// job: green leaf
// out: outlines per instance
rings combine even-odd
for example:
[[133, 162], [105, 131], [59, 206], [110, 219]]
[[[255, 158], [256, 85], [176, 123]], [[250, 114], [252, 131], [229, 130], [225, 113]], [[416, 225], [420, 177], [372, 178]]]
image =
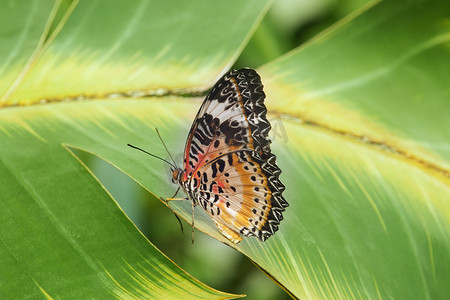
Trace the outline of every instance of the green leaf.
[[[114, 143], [117, 149], [126, 147], [123, 143], [111, 140], [115, 128], [109, 128], [108, 120], [107, 105], [97, 101], [74, 104], [56, 104], [4, 109], [0, 111], [2, 150], [0, 154], [0, 166], [2, 203], [6, 209], [2, 210], [1, 224], [1, 263], [0, 276], [8, 279], [9, 284], [1, 286], [1, 294], [19, 298], [41, 295], [52, 297], [81, 297], [85, 298], [115, 296], [120, 298], [189, 297], [202, 297], [214, 299], [230, 298], [237, 296], [216, 291], [197, 281], [181, 270], [144, 238], [85, 167], [71, 153], [64, 144], [68, 141], [74, 143], [78, 138], [90, 144]], [[114, 102], [123, 108], [123, 103]], [[99, 119], [104, 121], [100, 126]]]
[[[166, 105], [158, 99], [161, 111], [155, 110], [142, 117], [136, 108], [151, 101], [136, 100], [136, 107], [124, 96], [117, 100], [96, 101], [123, 95], [158, 93], [155, 88], [197, 88], [211, 81], [230, 64], [267, 8], [267, 2], [253, 1], [242, 3], [238, 1], [216, 4], [206, 1], [180, 2], [178, 8], [165, 1], [156, 4], [151, 2], [99, 1], [35, 1], [25, 5], [14, 2], [1, 4], [1, 20], [9, 26], [1, 26], [1, 80], [2, 108], [0, 112], [0, 192], [3, 208], [0, 213], [0, 277], [9, 279], [0, 286], [0, 294], [8, 298], [153, 298], [197, 298], [220, 299], [240, 297], [215, 290], [201, 283], [183, 271], [146, 240], [85, 166], [72, 154], [70, 146], [81, 144], [107, 146], [111, 161], [124, 159], [120, 153], [134, 153], [125, 144], [142, 134], [142, 124], [162, 126], [162, 118], [149, 119], [153, 115], [162, 115], [168, 112]], [[108, 110], [108, 102], [114, 106], [113, 110]]]
[[449, 126], [450, 96], [448, 71], [450, 30], [448, 23], [450, 5], [443, 1], [384, 1], [375, 4], [360, 16], [344, 20], [333, 29], [323, 33], [303, 47], [261, 68], [270, 110], [283, 121], [287, 138], [274, 146], [284, 173], [283, 179], [287, 187], [285, 194], [291, 205], [285, 215], [278, 241], [262, 251], [253, 245], [242, 250], [299, 298], [340, 299], [356, 298], [381, 299], [444, 299], [450, 296], [447, 280], [450, 270], [449, 207]]
[[[66, 2], [45, 0], [47, 6], [51, 7], [54, 1], [53, 10], [38, 7], [42, 1], [34, 1], [29, 18], [29, 28], [23, 28], [21, 38], [13, 37], [7, 41], [12, 51], [22, 46], [23, 40], [29, 36], [40, 41], [35, 43], [33, 56], [27, 51], [16, 54], [17, 59], [13, 60], [6, 58], [9, 68], [0, 82], [0, 86], [8, 86], [3, 95], [3, 105], [20, 104], [41, 101], [55, 101], [95, 97], [106, 97], [119, 93], [133, 96], [178, 89], [199, 90], [211, 85], [220, 72], [228, 69], [244, 45], [243, 41], [249, 38], [254, 26], [268, 7], [267, 1], [221, 2], [212, 5], [207, 1], [159, 1], [155, 3], [148, 1], [74, 1]], [[28, 6], [12, 3], [10, 11], [4, 10], [5, 16], [15, 17], [14, 23], [20, 26], [18, 16], [30, 11]], [[34, 22], [46, 30], [36, 30]], [[14, 84], [10, 84], [11, 78], [15, 78]], [[55, 30], [47, 32], [51, 26]], [[8, 47], [4, 52], [9, 54]]]
[[[265, 243], [249, 237], [236, 246], [220, 235], [207, 215], [198, 207], [195, 211], [196, 227], [245, 254], [296, 297], [304, 299], [447, 299], [450, 295], [447, 279], [450, 269], [450, 226], [448, 151], [449, 76], [445, 62], [450, 61], [448, 16], [450, 5], [443, 1], [384, 1], [366, 6], [361, 15], [348, 18], [302, 47], [259, 69], [265, 88], [272, 127], [273, 150], [283, 171], [281, 178], [286, 187], [285, 196], [289, 204], [278, 232]], [[41, 99], [68, 99], [67, 103], [50, 103], [25, 107], [8, 107], [0, 110], [0, 154], [1, 194], [8, 209], [1, 212], [1, 266], [1, 278], [15, 278], [14, 284], [0, 287], [13, 295], [36, 295], [44, 291], [53, 297], [72, 296], [94, 296], [112, 292], [118, 296], [159, 294], [162, 283], [148, 284], [162, 275], [152, 268], [155, 251], [124, 216], [89, 173], [67, 150], [71, 147], [94, 153], [130, 175], [157, 196], [170, 197], [177, 188], [170, 183], [166, 164], [128, 148], [125, 143], [135, 144], [165, 158], [166, 154], [153, 128], [158, 127], [170, 150], [179, 158], [191, 123], [201, 103], [178, 97], [156, 97], [133, 99], [138, 93], [151, 94], [154, 89], [193, 89], [210, 85], [227, 64], [213, 60], [218, 45], [193, 35], [210, 55], [204, 62], [214, 61], [208, 72], [197, 64], [188, 72], [179, 60], [180, 71], [167, 58], [160, 64], [147, 63], [144, 72], [152, 79], [129, 80], [136, 70], [128, 59], [126, 46], [101, 64], [97, 62], [114, 44], [106, 44], [97, 51], [84, 49], [90, 42], [79, 42], [84, 55], [76, 48], [56, 46], [86, 60], [84, 65], [73, 63], [72, 56], [58, 55], [58, 64], [50, 64], [43, 50], [41, 70], [38, 62], [33, 65], [34, 77], [29, 74], [3, 103], [8, 106], [18, 103], [34, 103]], [[248, 29], [237, 26], [242, 41], [253, 25], [246, 17], [252, 12], [255, 20], [265, 8], [256, 9], [256, 1], [238, 17], [225, 16], [230, 20], [245, 20]], [[194, 290], [195, 280], [172, 281], [163, 283], [180, 292]], [[191, 202], [169, 203], [185, 220], [191, 221]], [[202, 27], [225, 36], [235, 27], [207, 26]], [[231, 54], [243, 44], [222, 44]], [[211, 25], [223, 16], [206, 14]], [[172, 56], [182, 60], [184, 51], [181, 46]], [[202, 286], [197, 291], [220, 297]], [[65, 65], [59, 76], [48, 73]], [[159, 52], [148, 51], [142, 55], [148, 59]], [[60, 78], [66, 79], [67, 87], [59, 87]], [[88, 101], [73, 101], [84, 94]], [[123, 81], [114, 82], [112, 73]], [[68, 42], [76, 37], [67, 33]], [[177, 11], [181, 15], [190, 9]], [[38, 82], [36, 94], [32, 88]]]
[[265, 78], [265, 84], [270, 98], [280, 100], [272, 103], [272, 111], [301, 118], [304, 122], [311, 122], [389, 147], [394, 151], [404, 151], [404, 155], [421, 160], [425, 160], [438, 169], [442, 167], [449, 169], [449, 149], [446, 145], [450, 139], [450, 133], [447, 129], [450, 125], [450, 119], [446, 117], [450, 103], [448, 99], [448, 81], [449, 77], [447, 65], [448, 57], [449, 25], [446, 18], [450, 9], [445, 1], [411, 1], [406, 4], [402, 1], [386, 1], [365, 9], [369, 9], [363, 16], [344, 20], [334, 28], [319, 35], [307, 45], [264, 67], [261, 71]]
[[[450, 293], [446, 279], [449, 272], [449, 179], [444, 152], [448, 149], [445, 128], [449, 91], [445, 84], [449, 79], [441, 62], [449, 61], [448, 40], [448, 28], [443, 25], [448, 7], [419, 2], [403, 3], [383, 2], [370, 7], [360, 16], [346, 20], [332, 31], [325, 33], [302, 48], [260, 69], [268, 97], [267, 103], [275, 130], [273, 150], [283, 171], [282, 178], [287, 187], [285, 195], [291, 205], [287, 210], [279, 232], [263, 244], [255, 239], [247, 239], [234, 247], [249, 257], [296, 297], [309, 299], [386, 298], [416, 298], [425, 299], [446, 298]], [[168, 127], [162, 135], [168, 140], [169, 149], [181, 149], [191, 120], [201, 102], [195, 105], [176, 103], [164, 117]], [[149, 174], [160, 175], [163, 165], [139, 166], [116, 161], [117, 165], [157, 195], [170, 196], [173, 191], [159, 185]], [[232, 246], [216, 230], [206, 214], [197, 208], [195, 222], [199, 229]], [[420, 18], [428, 36], [413, 32], [413, 37], [403, 40], [399, 37], [409, 34], [412, 20]], [[155, 134], [150, 133], [147, 143], [154, 154], [165, 155]], [[186, 220], [190, 220], [190, 203], [172, 203]], [[404, 51], [415, 42], [418, 53], [403, 60]], [[421, 106], [413, 102], [412, 87], [415, 96], [427, 100], [431, 107]], [[385, 39], [388, 27], [392, 33], [389, 39], [402, 41], [394, 45]], [[319, 97], [329, 87], [330, 92], [324, 97]], [[430, 28], [440, 28], [430, 36]], [[437, 114], [424, 113], [431, 109]], [[177, 128], [176, 121], [184, 121]], [[375, 66], [384, 72], [374, 71]], [[145, 155], [136, 153], [143, 160]], [[431, 59], [427, 51], [434, 53]]]

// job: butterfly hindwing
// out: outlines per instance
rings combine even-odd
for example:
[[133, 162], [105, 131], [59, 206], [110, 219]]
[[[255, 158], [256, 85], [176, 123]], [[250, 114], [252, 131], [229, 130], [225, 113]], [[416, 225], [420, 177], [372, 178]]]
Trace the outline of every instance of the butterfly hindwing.
[[278, 199], [273, 197], [272, 192], [274, 188], [270, 182], [269, 178], [262, 168], [265, 162], [257, 158], [253, 150], [239, 150], [221, 156], [199, 169], [201, 176], [198, 186], [194, 191], [194, 195], [205, 211], [209, 213], [218, 224], [225, 226], [237, 233], [249, 236], [256, 236], [264, 241], [278, 229], [278, 224], [283, 218], [281, 213], [284, 209]]

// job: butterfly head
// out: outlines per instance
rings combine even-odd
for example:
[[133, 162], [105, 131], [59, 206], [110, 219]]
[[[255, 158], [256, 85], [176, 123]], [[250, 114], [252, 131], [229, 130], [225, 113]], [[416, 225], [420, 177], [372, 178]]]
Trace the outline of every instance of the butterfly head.
[[177, 183], [181, 182], [181, 181], [183, 174], [183, 170], [179, 168], [171, 168], [172, 176], [172, 181], [173, 183]]

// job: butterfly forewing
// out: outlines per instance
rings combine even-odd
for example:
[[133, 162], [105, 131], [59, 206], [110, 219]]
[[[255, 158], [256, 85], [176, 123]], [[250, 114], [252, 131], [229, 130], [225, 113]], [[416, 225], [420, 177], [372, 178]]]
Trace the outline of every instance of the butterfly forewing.
[[[222, 77], [216, 84], [206, 98], [201, 107], [196, 117], [189, 134], [185, 149], [185, 158], [184, 165], [186, 178], [192, 174], [194, 170], [218, 156], [221, 152], [237, 150], [242, 148], [255, 149], [252, 134], [247, 114], [257, 125], [259, 121], [255, 114], [249, 115], [244, 105], [250, 106], [247, 110], [252, 111], [253, 107], [257, 108], [256, 101], [263, 101], [265, 96], [262, 90], [262, 86], [258, 76], [254, 70], [246, 69], [236, 71], [232, 71]], [[251, 89], [248, 88], [256, 74], [257, 83], [251, 83]], [[270, 131], [270, 125], [267, 121], [268, 126]]]
[[284, 210], [288, 205], [282, 195], [284, 188], [279, 178], [281, 171], [276, 164], [276, 157], [271, 152], [268, 134], [271, 127], [266, 117], [267, 110], [264, 104], [265, 96], [259, 75], [253, 69], [242, 69], [237, 71], [233, 70], [223, 76], [216, 84], [206, 98], [199, 111], [191, 128], [185, 148], [183, 177], [180, 183], [190, 195], [194, 204], [200, 204], [211, 216], [222, 233], [237, 242], [241, 239], [239, 235], [257, 236], [264, 241], [277, 230]]

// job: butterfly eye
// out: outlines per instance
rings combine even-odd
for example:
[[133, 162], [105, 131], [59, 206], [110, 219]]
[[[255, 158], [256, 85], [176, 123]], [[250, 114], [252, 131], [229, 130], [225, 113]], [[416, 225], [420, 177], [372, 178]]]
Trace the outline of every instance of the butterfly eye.
[[179, 172], [181, 172], [177, 169], [172, 169], [171, 167], [172, 177], [172, 181], [173, 183], [177, 183], [178, 182]]

